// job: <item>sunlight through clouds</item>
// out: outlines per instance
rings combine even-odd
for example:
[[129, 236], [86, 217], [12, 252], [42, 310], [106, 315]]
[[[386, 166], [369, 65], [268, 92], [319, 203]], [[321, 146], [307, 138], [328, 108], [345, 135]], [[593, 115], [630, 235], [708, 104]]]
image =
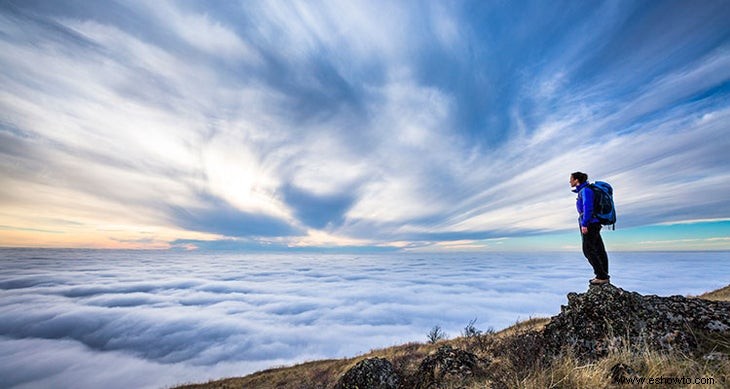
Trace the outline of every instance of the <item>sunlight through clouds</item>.
[[621, 225], [628, 228], [689, 220], [730, 218], [729, 203], [718, 200], [730, 189], [727, 126], [730, 61], [725, 24], [730, 8], [722, 2], [674, 3], [670, 6], [629, 2], [575, 3], [560, 8], [537, 2], [518, 7], [508, 4], [380, 2], [266, 2], [239, 4], [162, 1], [86, 5], [74, 2], [6, 3], [0, 8], [0, 162], [0, 200], [0, 246], [32, 245], [34, 233], [43, 246], [171, 247], [196, 240], [287, 246], [313, 245], [320, 236], [323, 249], [353, 243], [366, 247], [458, 247], [460, 241], [558, 234], [574, 229], [574, 211], [566, 177], [579, 169], [615, 185]]

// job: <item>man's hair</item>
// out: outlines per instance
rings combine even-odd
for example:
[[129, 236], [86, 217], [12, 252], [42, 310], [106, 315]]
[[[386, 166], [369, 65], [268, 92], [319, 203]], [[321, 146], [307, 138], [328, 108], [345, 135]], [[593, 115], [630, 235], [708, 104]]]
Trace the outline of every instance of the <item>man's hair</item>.
[[571, 178], [572, 177], [577, 180], [582, 184], [588, 180], [588, 175], [584, 173], [580, 172], [575, 172], [571, 174]]

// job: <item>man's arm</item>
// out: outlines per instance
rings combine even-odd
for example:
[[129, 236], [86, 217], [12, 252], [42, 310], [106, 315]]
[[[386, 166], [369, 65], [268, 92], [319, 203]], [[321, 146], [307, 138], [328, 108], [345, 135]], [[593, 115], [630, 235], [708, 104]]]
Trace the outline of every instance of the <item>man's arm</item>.
[[594, 195], [593, 191], [589, 186], [583, 189], [582, 197], [583, 205], [583, 214], [581, 220], [581, 227], [587, 228], [591, 219], [593, 218], [593, 207]]

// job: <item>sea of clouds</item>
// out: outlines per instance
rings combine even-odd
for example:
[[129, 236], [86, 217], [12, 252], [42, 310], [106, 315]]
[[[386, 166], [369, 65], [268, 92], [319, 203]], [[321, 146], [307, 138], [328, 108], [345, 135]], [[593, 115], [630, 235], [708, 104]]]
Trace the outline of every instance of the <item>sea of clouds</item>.
[[[451, 336], [458, 336], [468, 322], [476, 317], [478, 329], [501, 329], [523, 318], [557, 315], [568, 291], [585, 292], [592, 271], [579, 253], [316, 255], [299, 253], [292, 255], [184, 252], [0, 249], [0, 387], [22, 388], [71, 387], [82, 388], [158, 388], [250, 373], [261, 369], [315, 359], [354, 356], [369, 350], [414, 341], [425, 341], [428, 330], [438, 324]], [[704, 253], [611, 253], [611, 272], [616, 285], [645, 294], [697, 294], [729, 284], [730, 276], [730, 254], [726, 252]]]

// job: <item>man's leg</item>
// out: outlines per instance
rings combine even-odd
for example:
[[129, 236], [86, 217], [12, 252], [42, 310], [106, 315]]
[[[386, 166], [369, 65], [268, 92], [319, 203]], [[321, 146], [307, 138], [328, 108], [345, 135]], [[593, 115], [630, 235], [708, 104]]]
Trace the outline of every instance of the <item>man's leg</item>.
[[609, 269], [608, 258], [604, 243], [600, 234], [600, 231], [602, 227], [600, 224], [595, 224], [596, 228], [596, 249], [598, 256], [598, 261], [601, 272], [606, 277], [597, 277], [602, 279], [606, 279], [610, 278], [609, 273]]
[[596, 278], [601, 279], [608, 279], [608, 261], [604, 246], [600, 234], [601, 224], [592, 224], [588, 226], [588, 231], [586, 234], [582, 234], [583, 244], [583, 252], [589, 263], [593, 268]]

